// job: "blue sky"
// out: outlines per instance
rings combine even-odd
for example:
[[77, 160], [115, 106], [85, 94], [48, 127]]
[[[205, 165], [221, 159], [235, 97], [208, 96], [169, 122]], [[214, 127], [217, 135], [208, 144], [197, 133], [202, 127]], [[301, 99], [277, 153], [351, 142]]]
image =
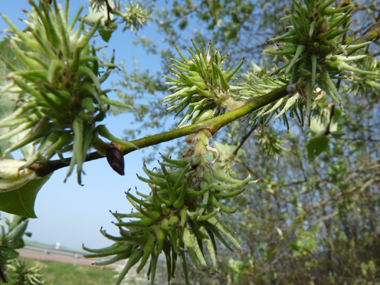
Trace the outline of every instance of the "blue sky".
[[[117, 210], [122, 213], [129, 213], [132, 207], [125, 197], [124, 192], [136, 186], [140, 192], [149, 193], [149, 187], [136, 178], [136, 172], [143, 176], [142, 165], [143, 152], [139, 150], [129, 154], [125, 157], [125, 176], [120, 176], [109, 167], [106, 159], [102, 159], [83, 164], [86, 175], [82, 179], [84, 187], [79, 186], [74, 173], [67, 182], [63, 183], [67, 169], [56, 171], [50, 179], [43, 187], [38, 194], [35, 206], [35, 210], [38, 218], [30, 220], [28, 230], [33, 234], [32, 238], [24, 238], [28, 240], [49, 244], [60, 242], [61, 246], [76, 250], [80, 249], [82, 243], [93, 248], [106, 246], [112, 244], [98, 232], [102, 225], [111, 234], [117, 235], [117, 228], [111, 224], [113, 216], [108, 212]], [[123, 33], [120, 29], [112, 35], [111, 40], [107, 43], [106, 54], [110, 56], [113, 49], [116, 49], [116, 62], [124, 61], [128, 71], [132, 70], [132, 61], [136, 60], [141, 71], [148, 69], [154, 73], [161, 69], [160, 57], [146, 54], [142, 48], [136, 47], [130, 43], [134, 35], [128, 30]], [[22, 29], [24, 25], [18, 18], [26, 19], [26, 15], [20, 9], [30, 10], [27, 0], [12, 1], [12, 5], [1, 5], [0, 13], [7, 15], [13, 22]], [[129, 127], [129, 123], [134, 118], [130, 115], [119, 115], [117, 116], [110, 116], [103, 122], [115, 136], [122, 138], [123, 130]], [[80, 6], [87, 4], [85, 0], [70, 1], [70, 14], [74, 15]], [[155, 28], [151, 26], [143, 29], [140, 33], [161, 42], [155, 32]], [[101, 86], [105, 89], [111, 87], [109, 82], [120, 79], [117, 75], [111, 75], [107, 83]], [[8, 27], [0, 17], [0, 31]], [[96, 46], [101, 46], [105, 44], [100, 38], [96, 40]], [[110, 98], [114, 98], [116, 94], [109, 93]], [[87, 8], [84, 13], [88, 13]], [[149, 148], [144, 150], [149, 152]]]

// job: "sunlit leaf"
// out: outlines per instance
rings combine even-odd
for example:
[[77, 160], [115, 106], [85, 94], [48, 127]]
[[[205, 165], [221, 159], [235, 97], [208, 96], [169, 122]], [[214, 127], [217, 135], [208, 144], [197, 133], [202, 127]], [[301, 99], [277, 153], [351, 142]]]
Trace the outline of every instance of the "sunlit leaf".
[[4, 193], [0, 193], [0, 211], [2, 211], [13, 214], [30, 218], [35, 218], [37, 217], [34, 210], [35, 200], [38, 193], [41, 188], [47, 181], [51, 175], [49, 175], [38, 179], [33, 180], [27, 183], [23, 186], [16, 190]]
[[238, 273], [234, 275], [234, 280], [238, 283], [240, 283], [242, 278], [242, 273]]
[[325, 150], [328, 146], [329, 141], [328, 137], [324, 134], [321, 134], [317, 136], [310, 139], [306, 147], [307, 149], [307, 155], [310, 162], [313, 162], [317, 156]]
[[298, 246], [297, 242], [292, 242], [288, 244], [290, 245], [289, 246], [295, 251], [299, 252], [300, 250], [299, 246]]

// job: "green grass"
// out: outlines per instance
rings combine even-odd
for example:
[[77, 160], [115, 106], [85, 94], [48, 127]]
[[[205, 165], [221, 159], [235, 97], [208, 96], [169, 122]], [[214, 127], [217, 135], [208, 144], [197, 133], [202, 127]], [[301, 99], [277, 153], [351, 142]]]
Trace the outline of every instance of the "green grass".
[[44, 276], [45, 280], [45, 285], [85, 285], [89, 284], [100, 285], [113, 285], [116, 280], [114, 277], [118, 273], [113, 270], [108, 268], [104, 268], [89, 266], [78, 265], [74, 266], [73, 264], [65, 263], [61, 263], [50, 261], [30, 260], [26, 260], [26, 266], [33, 266], [37, 263], [41, 269], [40, 273]]

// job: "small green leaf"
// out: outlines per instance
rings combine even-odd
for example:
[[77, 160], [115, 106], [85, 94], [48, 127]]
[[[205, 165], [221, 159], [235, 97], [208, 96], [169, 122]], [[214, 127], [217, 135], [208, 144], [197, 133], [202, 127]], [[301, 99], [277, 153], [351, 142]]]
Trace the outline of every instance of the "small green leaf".
[[5, 251], [5, 254], [4, 258], [5, 260], [9, 260], [17, 258], [19, 255], [19, 253], [15, 250], [12, 249], [10, 250]]
[[321, 134], [317, 136], [310, 139], [306, 147], [307, 149], [307, 155], [310, 162], [313, 162], [317, 156], [325, 150], [328, 146], [329, 140], [327, 136], [323, 134]]
[[277, 227], [275, 228], [277, 232], [281, 238], [282, 240], [283, 238], [283, 233], [281, 229]]
[[180, 22], [179, 27], [181, 30], [185, 29], [188, 23], [187, 19], [186, 18], [184, 19]]
[[310, 131], [315, 135], [325, 132], [329, 121], [329, 114], [328, 112], [324, 112], [318, 117], [312, 117], [311, 120], [310, 127]]
[[42, 178], [33, 180], [27, 183], [18, 189], [8, 192], [0, 193], [0, 210], [8, 213], [26, 217], [31, 218], [35, 218], [37, 217], [34, 211], [34, 206], [36, 197], [38, 193], [41, 188], [47, 181], [51, 175], [48, 175]]
[[345, 132], [342, 130], [336, 130], [338, 131], [331, 132], [330, 135], [331, 135], [335, 138], [339, 138], [343, 136], [344, 134], [345, 136]]
[[[96, 25], [97, 21], [102, 17], [100, 27], [99, 25], [98, 31], [100, 35], [105, 42], [108, 42], [111, 37], [112, 33], [116, 30], [118, 25], [115, 22], [115, 20], [112, 13], [109, 14], [107, 11], [107, 6], [105, 5], [99, 5], [98, 7], [92, 6], [90, 5], [89, 9], [89, 13], [86, 17], [86, 23], [92, 26]], [[109, 4], [111, 8], [114, 8], [114, 1], [108, 1], [108, 5]]]
[[339, 109], [335, 108], [334, 110], [334, 114], [331, 120], [330, 125], [330, 133], [336, 132], [338, 129], [338, 122], [341, 115], [341, 112], [343, 112]]
[[105, 42], [108, 42], [111, 37], [113, 31], [106, 30], [99, 28], [98, 30], [102, 38]]
[[368, 263], [368, 268], [371, 273], [375, 273], [376, 271], [376, 266], [373, 260], [370, 260]]
[[[219, 151], [221, 156], [223, 156], [230, 157], [233, 153], [236, 150], [237, 146], [225, 144], [220, 144], [222, 143], [215, 142], [214, 145], [215, 148]], [[245, 154], [245, 152], [244, 150], [240, 148], [237, 153], [236, 158], [240, 157], [241, 155]]]
[[242, 278], [242, 273], [237, 273], [235, 274], [234, 275], [234, 280], [238, 283], [240, 283]]
[[240, 260], [231, 259], [230, 258], [228, 262], [228, 266], [233, 272], [240, 273], [242, 271], [244, 264], [244, 262]]
[[292, 242], [288, 244], [290, 245], [289, 246], [295, 251], [299, 252], [300, 250], [299, 246], [298, 246], [297, 242]]

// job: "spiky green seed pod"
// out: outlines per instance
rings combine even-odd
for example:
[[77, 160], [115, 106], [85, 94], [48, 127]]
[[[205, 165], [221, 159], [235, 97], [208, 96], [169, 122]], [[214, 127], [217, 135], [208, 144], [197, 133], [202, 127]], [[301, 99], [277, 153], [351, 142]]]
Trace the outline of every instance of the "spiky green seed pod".
[[[151, 256], [150, 263], [150, 273], [151, 284], [154, 284], [155, 264], [158, 255], [163, 250], [167, 260], [168, 282], [174, 275], [174, 265], [178, 256], [189, 255], [195, 267], [201, 270], [210, 267], [213, 271], [217, 271], [216, 256], [216, 249], [214, 240], [215, 236], [229, 249], [233, 251], [240, 251], [241, 247], [234, 237], [236, 233], [227, 226], [219, 215], [221, 212], [228, 213], [234, 212], [238, 209], [231, 209], [223, 205], [225, 200], [236, 196], [243, 192], [246, 185], [254, 183], [249, 175], [244, 179], [235, 178], [225, 173], [218, 163], [208, 162], [206, 153], [210, 137], [206, 130], [200, 132], [186, 139], [193, 149], [192, 154], [184, 160], [174, 160], [162, 154], [161, 171], [148, 171], [144, 165], [144, 172], [149, 176], [146, 180], [153, 188], [151, 194], [140, 199], [128, 192], [127, 197], [138, 213], [128, 214], [113, 213], [118, 222], [121, 237], [114, 237], [102, 232], [107, 238], [116, 241], [114, 245], [101, 250], [83, 249], [93, 252], [88, 257], [98, 254], [111, 256], [110, 262], [121, 258], [124, 254], [119, 250], [126, 244], [130, 244], [133, 249], [131, 255], [125, 254], [125, 259], [134, 257], [136, 260], [128, 263], [124, 272], [128, 271], [131, 263], [136, 263], [141, 257], [141, 262], [138, 268], [139, 272]], [[208, 266], [205, 255], [207, 251], [202, 249], [206, 247], [211, 257], [212, 264]], [[139, 220], [124, 222], [120, 219], [134, 217]], [[182, 262], [186, 276], [187, 274], [187, 264]]]
[[168, 113], [175, 112], [175, 117], [180, 114], [189, 106], [187, 111], [177, 126], [182, 127], [187, 121], [191, 124], [211, 118], [217, 113], [212, 110], [219, 106], [222, 108], [231, 110], [242, 105], [245, 101], [235, 101], [231, 96], [230, 91], [231, 87], [229, 82], [233, 76], [243, 64], [244, 59], [231, 71], [223, 69], [222, 65], [227, 56], [221, 56], [219, 51], [214, 49], [211, 40], [207, 52], [201, 42], [199, 49], [193, 41], [195, 52], [187, 48], [192, 57], [188, 59], [183, 55], [177, 47], [176, 48], [183, 61], [181, 62], [175, 59], [169, 58], [174, 63], [170, 65], [172, 73], [176, 78], [166, 76], [167, 81], [165, 84], [171, 86], [170, 90], [174, 90], [174, 93], [164, 98], [162, 102], [168, 105], [166, 110]]
[[[304, 0], [303, 3], [293, 0], [294, 10], [286, 12], [289, 14], [281, 20], [285, 20], [291, 23], [284, 34], [268, 40], [269, 43], [279, 42], [275, 50], [271, 47], [263, 52], [274, 56], [282, 63], [272, 74], [279, 75], [283, 81], [293, 84], [297, 82], [301, 78], [306, 81], [305, 88], [297, 90], [306, 104], [306, 123], [310, 115], [311, 105], [313, 100], [320, 95], [315, 91], [318, 86], [335, 101], [341, 105], [341, 99], [338, 92], [335, 88], [332, 80], [339, 74], [340, 78], [348, 77], [351, 72], [359, 74], [368, 74], [380, 76], [379, 72], [367, 72], [347, 63], [361, 60], [361, 57], [351, 56], [348, 47], [342, 47], [344, 36], [349, 30], [349, 27], [354, 10], [354, 4], [350, 4], [343, 7], [334, 8], [335, 1], [329, 0], [322, 0], [312, 1]], [[287, 100], [283, 100], [276, 108], [268, 109], [259, 114], [255, 117], [252, 116], [252, 121], [261, 116], [268, 115], [273, 116], [277, 111], [281, 113], [285, 106], [290, 107], [287, 103], [291, 97]], [[285, 122], [287, 122], [287, 117], [283, 116]], [[294, 105], [297, 100], [292, 100]], [[301, 114], [302, 119], [305, 115]], [[343, 54], [346, 56], [339, 56]]]
[[[7, 78], [11, 81], [8, 85], [0, 89], [0, 95], [5, 92], [13, 92], [19, 95], [20, 100], [12, 114], [0, 121], [0, 127], [12, 127], [11, 136], [27, 131], [23, 140], [4, 151], [3, 157], [12, 151], [31, 143], [39, 146], [35, 154], [28, 158], [25, 168], [43, 158], [48, 159], [56, 153], [62, 153], [69, 150], [73, 151], [67, 176], [73, 171], [73, 167], [77, 164], [78, 183], [81, 184], [82, 165], [95, 133], [95, 122], [104, 118], [110, 104], [118, 104], [115, 101], [108, 99], [100, 85], [108, 76], [111, 70], [116, 67], [113, 56], [110, 62], [103, 62], [96, 55], [97, 48], [89, 44], [98, 28], [100, 20], [91, 29], [86, 30], [84, 26], [84, 16], [76, 26], [83, 7], [80, 8], [70, 24], [68, 20], [68, 0], [64, 9], [53, 0], [51, 5], [42, 1], [39, 5], [30, 0], [31, 12], [26, 13], [29, 19], [26, 23], [28, 27], [26, 32], [20, 31], [5, 15], [1, 15], [10, 27], [4, 31], [10, 34], [9, 43], [18, 61], [23, 65], [19, 69], [9, 61], [4, 60], [5, 65], [11, 70]], [[60, 139], [60, 143], [47, 138], [56, 133], [58, 138], [64, 132], [64, 139]], [[21, 122], [19, 126], [10, 124], [11, 121]], [[101, 76], [102, 71], [107, 71]], [[95, 143], [95, 147], [101, 144]]]

